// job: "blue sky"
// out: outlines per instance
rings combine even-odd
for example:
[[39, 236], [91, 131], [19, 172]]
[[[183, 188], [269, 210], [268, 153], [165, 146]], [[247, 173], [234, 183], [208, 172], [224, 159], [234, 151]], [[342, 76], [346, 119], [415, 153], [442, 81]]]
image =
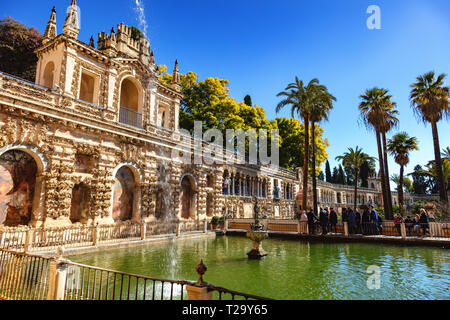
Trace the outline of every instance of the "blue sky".
[[[331, 145], [328, 149], [331, 167], [337, 165], [335, 157], [345, 152], [348, 147], [360, 146], [369, 154], [377, 156], [376, 140], [374, 134], [358, 124], [358, 111], [359, 97], [366, 89], [376, 86], [390, 89], [400, 112], [400, 126], [388, 136], [400, 131], [405, 131], [418, 138], [421, 151], [411, 153], [411, 162], [407, 169], [408, 173], [418, 164], [424, 165], [434, 157], [431, 128], [416, 120], [409, 103], [410, 86], [418, 75], [431, 71], [450, 74], [450, 0], [344, 0], [340, 1], [268, 0], [143, 0], [150, 42], [158, 64], [167, 64], [170, 71], [176, 58], [180, 61], [181, 72], [195, 71], [201, 79], [208, 77], [218, 77], [230, 80], [231, 95], [241, 101], [246, 94], [251, 94], [253, 102], [265, 108], [269, 119], [276, 118], [275, 108], [279, 100], [276, 95], [298, 76], [305, 81], [318, 78], [338, 99], [328, 123], [323, 123], [325, 134]], [[107, 31], [121, 22], [130, 25], [139, 25], [135, 0], [77, 0], [82, 12], [80, 40], [87, 42], [92, 34], [96, 40], [99, 31]], [[10, 16], [43, 32], [54, 4], [57, 10], [58, 32], [62, 32], [66, 9], [71, 0], [33, 0], [3, 1], [0, 10], [0, 17]], [[369, 30], [365, 24], [369, 16], [366, 11], [369, 5], [378, 5], [381, 10], [381, 30]], [[450, 122], [441, 121], [438, 125], [441, 148], [449, 146]], [[390, 173], [398, 173], [399, 167], [390, 158]], [[287, 110], [278, 115], [290, 117]], [[450, 86], [450, 75], [445, 83]]]

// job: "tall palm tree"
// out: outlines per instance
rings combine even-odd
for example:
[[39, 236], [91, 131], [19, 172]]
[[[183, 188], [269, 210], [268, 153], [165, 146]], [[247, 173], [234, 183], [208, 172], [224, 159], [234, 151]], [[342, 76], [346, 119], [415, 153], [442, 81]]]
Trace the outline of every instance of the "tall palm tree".
[[321, 85], [316, 87], [314, 100], [310, 112], [311, 129], [312, 135], [311, 141], [312, 147], [312, 165], [313, 195], [313, 199], [314, 211], [317, 216], [318, 203], [317, 190], [316, 163], [316, 147], [315, 138], [316, 124], [324, 120], [328, 121], [329, 114], [333, 108], [333, 102], [337, 100], [334, 96], [330, 94], [325, 86]]
[[418, 143], [416, 137], [410, 137], [406, 132], [402, 132], [395, 135], [390, 139], [388, 140], [387, 145], [388, 152], [395, 158], [396, 163], [400, 165], [399, 185], [398, 190], [400, 212], [404, 211], [403, 210], [403, 202], [404, 204], [403, 191], [404, 167], [410, 162], [409, 153], [414, 150], [418, 150]]
[[360, 116], [361, 119], [367, 128], [375, 131], [376, 135], [378, 151], [378, 156], [382, 189], [383, 199], [386, 214], [386, 218], [392, 218], [393, 214], [392, 205], [392, 201], [390, 193], [386, 145], [386, 133], [394, 127], [395, 127], [398, 122], [398, 118], [395, 116], [399, 113], [395, 108], [395, 103], [391, 102], [392, 97], [387, 89], [377, 88], [365, 90], [367, 91], [360, 97], [362, 101], [359, 106]]
[[357, 204], [358, 182], [358, 178], [360, 167], [367, 161], [374, 161], [376, 158], [371, 157], [356, 146], [356, 149], [350, 148], [348, 152], [344, 153], [344, 155], [336, 157], [336, 161], [342, 161], [343, 166], [347, 166], [351, 167], [354, 171], [354, 177], [355, 175], [354, 184], [354, 210], [357, 211]]
[[306, 210], [307, 206], [308, 179], [309, 145], [309, 131], [310, 113], [312, 102], [314, 98], [314, 93], [319, 82], [318, 79], [313, 79], [305, 86], [302, 80], [296, 77], [295, 82], [288, 85], [284, 91], [279, 93], [276, 97], [283, 97], [283, 100], [276, 106], [276, 112], [278, 113], [286, 106], [291, 106], [291, 115], [293, 119], [297, 114], [303, 121], [305, 129], [305, 145], [303, 171], [303, 179], [302, 208]]
[[450, 147], [445, 148], [447, 149], [443, 149], [443, 152], [441, 154], [443, 159], [444, 158], [450, 159]]
[[450, 116], [449, 102], [450, 92], [450, 88], [444, 85], [445, 74], [440, 74], [437, 78], [434, 72], [429, 72], [416, 78], [417, 82], [411, 85], [412, 89], [410, 96], [413, 109], [418, 117], [425, 123], [430, 122], [432, 129], [436, 166], [436, 171], [440, 195], [440, 200], [444, 202], [448, 202], [448, 197], [445, 187], [445, 183], [443, 175], [442, 161], [440, 151], [437, 123], [442, 119]]

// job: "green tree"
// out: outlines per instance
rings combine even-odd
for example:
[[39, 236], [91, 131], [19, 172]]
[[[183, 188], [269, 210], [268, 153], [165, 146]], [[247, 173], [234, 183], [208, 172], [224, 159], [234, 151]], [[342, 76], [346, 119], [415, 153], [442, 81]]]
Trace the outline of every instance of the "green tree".
[[449, 104], [450, 88], [444, 85], [445, 74], [440, 74], [437, 78], [434, 72], [429, 72], [416, 78], [417, 82], [411, 85], [412, 89], [410, 96], [413, 109], [417, 116], [425, 123], [430, 123], [432, 128], [433, 141], [435, 156], [437, 181], [440, 195], [440, 200], [446, 203], [448, 202], [448, 198], [445, 186], [445, 182], [443, 173], [442, 162], [440, 151], [437, 123], [444, 118], [448, 118], [450, 114]]
[[331, 183], [336, 184], [338, 184], [339, 178], [339, 171], [337, 167], [334, 167], [333, 170], [332, 178]]
[[[413, 184], [412, 180], [407, 177], [403, 177], [403, 179], [401, 180], [399, 175], [398, 174], [394, 174], [393, 176], [392, 174], [391, 181], [394, 182], [397, 186], [396, 190], [398, 193], [400, 189], [401, 188], [403, 192], [409, 193], [413, 193], [414, 191]], [[402, 181], [402, 188], [400, 185], [400, 181]]]
[[414, 193], [419, 195], [423, 195], [427, 194], [427, 191], [429, 187], [429, 182], [428, 184], [427, 178], [423, 171], [422, 166], [418, 165], [414, 167], [414, 171], [408, 175], [411, 176], [413, 180], [413, 187]]
[[30, 28], [10, 17], [4, 19], [0, 20], [0, 71], [2, 71], [33, 82], [35, 81], [36, 73], [36, 66], [38, 59], [34, 51], [42, 45], [42, 36], [38, 30], [34, 28]]
[[318, 179], [321, 181], [325, 181], [325, 176], [323, 172], [320, 172], [319, 176], [318, 174]]
[[367, 128], [375, 131], [376, 135], [380, 168], [383, 198], [384, 206], [385, 206], [386, 218], [392, 219], [393, 215], [392, 208], [392, 202], [389, 183], [389, 175], [387, 163], [387, 159], [386, 138], [385, 134], [395, 126], [398, 122], [396, 116], [398, 112], [395, 108], [395, 104], [391, 100], [392, 96], [388, 94], [389, 91], [385, 89], [375, 88], [368, 90], [362, 95], [360, 97], [362, 101], [359, 106], [360, 116], [361, 119]]
[[342, 185], [346, 185], [347, 183], [347, 178], [344, 170], [342, 166], [343, 165], [340, 165], [338, 171], [337, 179], [336, 183]]
[[376, 174], [375, 165], [375, 161], [367, 161], [361, 166], [360, 173], [361, 186], [364, 188], [368, 188], [369, 186], [368, 182], [368, 178], [372, 175]]
[[[303, 123], [302, 125], [298, 119], [286, 118], [276, 118], [274, 121], [274, 126], [278, 127], [281, 142], [280, 151], [280, 166], [292, 170], [299, 167], [303, 167], [304, 156], [305, 148], [304, 144], [305, 128]], [[326, 149], [329, 145], [328, 140], [323, 138], [323, 129], [317, 125], [316, 126], [317, 165], [316, 172], [320, 173], [320, 167], [328, 157]]]
[[356, 198], [357, 200], [358, 186], [358, 178], [360, 167], [365, 163], [363, 162], [374, 160], [374, 159], [365, 153], [357, 146], [355, 150], [352, 148], [348, 148], [349, 151], [345, 153], [341, 156], [336, 157], [336, 160], [342, 161], [343, 165], [352, 167], [354, 171], [354, 200], [355, 198], [354, 205], [355, 212], [357, 208], [357, 203]]
[[403, 210], [404, 199], [403, 196], [403, 189], [404, 169], [408, 164], [410, 160], [409, 157], [409, 153], [414, 150], [418, 150], [418, 143], [416, 137], [410, 137], [406, 132], [402, 132], [393, 136], [392, 139], [389, 139], [387, 145], [388, 152], [394, 157], [396, 163], [400, 165], [399, 184], [398, 191], [400, 212], [404, 211]]
[[250, 95], [246, 95], [244, 98], [244, 103], [248, 106], [252, 107], [253, 106], [252, 99]]
[[327, 159], [326, 163], [325, 172], [326, 178], [326, 182], [332, 183], [332, 175], [329, 162]]

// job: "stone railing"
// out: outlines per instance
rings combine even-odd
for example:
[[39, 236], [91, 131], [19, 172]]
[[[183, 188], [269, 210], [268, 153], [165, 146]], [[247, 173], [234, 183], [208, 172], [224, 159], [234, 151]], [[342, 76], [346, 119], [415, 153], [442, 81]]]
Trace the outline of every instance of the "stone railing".
[[82, 226], [78, 226], [55, 228], [37, 228], [35, 229], [26, 227], [10, 228], [4, 227], [0, 229], [0, 248], [12, 250], [17, 250], [25, 252], [46, 252], [53, 251], [62, 246], [66, 248], [80, 248], [115, 243], [144, 240], [153, 236], [160, 236], [169, 235], [178, 236], [189, 233], [207, 233], [210, 228], [208, 221], [173, 221], [165, 223], [155, 222], [138, 223], [128, 222], [119, 223], [112, 225]]

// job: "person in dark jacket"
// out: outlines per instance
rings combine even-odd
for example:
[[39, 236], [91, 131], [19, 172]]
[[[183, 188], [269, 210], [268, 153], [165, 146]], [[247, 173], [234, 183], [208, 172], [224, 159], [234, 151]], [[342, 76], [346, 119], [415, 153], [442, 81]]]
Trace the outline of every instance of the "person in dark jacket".
[[332, 232], [336, 233], [336, 227], [338, 220], [337, 214], [333, 208], [331, 208], [329, 216], [330, 228], [330, 232]]
[[322, 235], [326, 235], [328, 232], [328, 224], [329, 220], [328, 217], [328, 213], [326, 210], [322, 209], [321, 208], [319, 217], [320, 221], [320, 224], [322, 228]]
[[361, 228], [361, 224], [362, 214], [357, 210], [355, 213], [355, 218], [356, 222], [355, 231], [357, 234], [361, 234], [362, 233]]
[[344, 208], [342, 210], [342, 222], [348, 222], [348, 215], [347, 210], [348, 209]]
[[423, 236], [426, 236], [427, 232], [427, 231], [429, 228], [429, 219], [427, 214], [425, 210], [423, 209], [421, 209], [421, 214], [418, 222], [423, 232]]
[[355, 230], [356, 224], [356, 216], [352, 209], [350, 208], [347, 210], [348, 214], [348, 230], [349, 234], [353, 234]]
[[372, 229], [372, 233], [375, 234], [381, 234], [379, 233], [378, 224], [378, 214], [376, 210], [375, 210], [373, 206], [370, 206], [370, 220]]
[[363, 235], [369, 234], [370, 215], [369, 207], [366, 207], [363, 212], [361, 221], [362, 227], [362, 231]]
[[313, 234], [314, 232], [314, 230], [315, 222], [319, 220], [317, 216], [314, 213], [312, 209], [309, 209], [311, 210], [307, 213], [308, 223], [309, 234]]

